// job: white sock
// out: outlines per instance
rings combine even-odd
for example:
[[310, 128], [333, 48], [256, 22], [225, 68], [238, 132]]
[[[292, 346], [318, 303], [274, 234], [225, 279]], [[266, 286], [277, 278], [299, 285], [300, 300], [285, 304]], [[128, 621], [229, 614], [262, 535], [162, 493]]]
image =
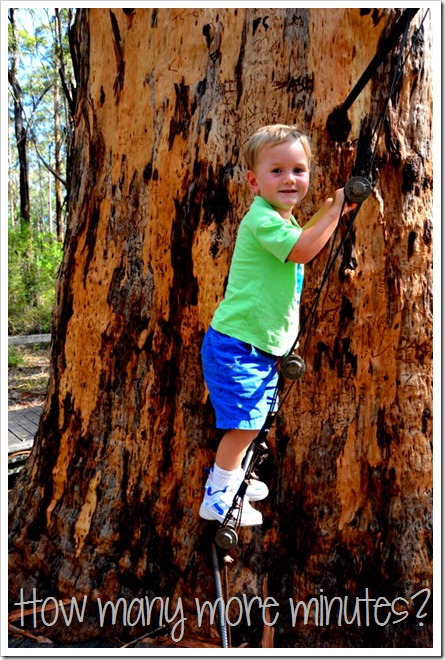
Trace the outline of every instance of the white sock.
[[225, 470], [216, 465], [215, 463], [210, 473], [212, 483], [217, 489], [222, 489], [232, 481], [240, 483], [243, 477], [244, 473], [241, 467], [234, 470]]

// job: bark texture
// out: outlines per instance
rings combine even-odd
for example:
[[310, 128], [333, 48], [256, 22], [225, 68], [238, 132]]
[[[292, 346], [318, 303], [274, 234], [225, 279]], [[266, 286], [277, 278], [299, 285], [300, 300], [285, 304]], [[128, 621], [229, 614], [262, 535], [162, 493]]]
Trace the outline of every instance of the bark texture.
[[[313, 138], [312, 190], [297, 214], [303, 223], [335, 188], [344, 184], [365, 150], [372, 124], [383, 109], [396, 57], [391, 55], [348, 112], [352, 127], [344, 143], [330, 141], [326, 128], [327, 116], [344, 100], [401, 10], [319, 9], [114, 9], [79, 9], [74, 32], [78, 83], [69, 219], [64, 260], [58, 285], [49, 391], [33, 453], [11, 497], [10, 596], [14, 603], [21, 588], [44, 595], [109, 599], [162, 596], [181, 597], [187, 612], [187, 630], [211, 635], [210, 624], [197, 629], [195, 600], [215, 600], [209, 546], [215, 530], [198, 519], [205, 465], [210, 465], [218, 440], [200, 369], [199, 350], [203, 334], [223, 293], [239, 221], [250, 202], [239, 157], [243, 142], [255, 127], [272, 122], [296, 123]], [[293, 387], [270, 437], [270, 456], [261, 469], [272, 491], [263, 506], [264, 528], [243, 530], [229, 573], [230, 595], [274, 596], [280, 608], [274, 636], [275, 647], [430, 646], [431, 620], [415, 618], [422, 598], [411, 599], [419, 590], [431, 588], [432, 290], [431, 47], [427, 20], [390, 105], [375, 164], [376, 182], [322, 294], [307, 353], [307, 374]], [[385, 627], [363, 618], [360, 625], [323, 625], [312, 616], [291, 621], [288, 599], [363, 598], [368, 587], [369, 598], [406, 599], [379, 611]], [[318, 288], [328, 251], [306, 268], [303, 317]], [[241, 623], [232, 629], [233, 642], [258, 646], [266, 636], [258, 616], [250, 627]], [[53, 628], [63, 637], [87, 638], [99, 631], [93, 614], [79, 626]], [[393, 626], [397, 608], [409, 611], [407, 619]]]

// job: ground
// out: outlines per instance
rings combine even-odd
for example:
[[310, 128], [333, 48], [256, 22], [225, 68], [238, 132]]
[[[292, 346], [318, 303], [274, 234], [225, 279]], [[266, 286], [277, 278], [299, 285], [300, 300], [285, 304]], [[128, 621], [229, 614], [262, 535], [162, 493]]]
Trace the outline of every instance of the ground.
[[50, 347], [49, 343], [18, 345], [9, 346], [8, 353], [8, 410], [14, 410], [33, 405], [43, 405], [49, 376], [49, 357]]

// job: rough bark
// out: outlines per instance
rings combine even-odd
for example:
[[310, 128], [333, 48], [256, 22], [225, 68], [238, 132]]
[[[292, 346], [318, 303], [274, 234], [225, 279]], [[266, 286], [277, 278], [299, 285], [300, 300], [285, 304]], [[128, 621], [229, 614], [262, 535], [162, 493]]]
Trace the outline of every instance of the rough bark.
[[[11, 497], [10, 596], [15, 603], [21, 587], [28, 595], [34, 586], [41, 596], [102, 598], [181, 597], [187, 614], [186, 630], [211, 635], [209, 623], [197, 628], [195, 600], [215, 600], [209, 548], [214, 529], [197, 518], [205, 469], [218, 442], [198, 360], [200, 343], [225, 284], [238, 223], [251, 198], [243, 181], [240, 151], [244, 139], [256, 126], [273, 122], [295, 122], [312, 137], [315, 155], [311, 193], [300, 208], [302, 223], [330, 192], [348, 179], [374, 119], [382, 112], [395, 59], [389, 58], [349, 111], [351, 127], [347, 142], [330, 142], [325, 126], [330, 112], [345, 99], [400, 10], [318, 9], [115, 9], [79, 9], [74, 34], [77, 68], [77, 102], [69, 218], [54, 321], [50, 386], [33, 453]], [[274, 646], [359, 647], [430, 646], [431, 624], [420, 627], [411, 595], [431, 585], [431, 334], [431, 104], [429, 31], [424, 28], [391, 104], [378, 151], [375, 188], [357, 218], [352, 235], [322, 294], [307, 353], [308, 372], [294, 387], [269, 438], [270, 456], [261, 469], [272, 491], [263, 506], [264, 528], [243, 530], [229, 573], [231, 595], [270, 595], [280, 604]], [[288, 599], [308, 601], [314, 596], [363, 598], [367, 587], [370, 598], [385, 597], [410, 611], [405, 622], [385, 625], [316, 625], [312, 619], [291, 624]], [[326, 251], [306, 269], [303, 317], [314, 297], [327, 257]], [[233, 644], [259, 645], [264, 627], [257, 616], [250, 628], [244, 622], [232, 628]], [[92, 609], [89, 620], [76, 627], [54, 626], [60, 636], [82, 638], [101, 632]]]

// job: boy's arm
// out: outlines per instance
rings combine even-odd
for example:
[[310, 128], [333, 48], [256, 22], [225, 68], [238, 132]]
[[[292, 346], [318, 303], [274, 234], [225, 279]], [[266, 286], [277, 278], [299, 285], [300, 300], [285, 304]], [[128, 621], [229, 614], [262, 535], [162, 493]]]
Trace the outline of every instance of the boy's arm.
[[[344, 193], [342, 188], [335, 192], [334, 197], [327, 199], [321, 208], [315, 213], [304, 227], [294, 246], [288, 256], [288, 260], [297, 263], [305, 264], [312, 260], [321, 250], [330, 238], [338, 223], [342, 209], [344, 200]], [[356, 206], [345, 204], [344, 211], [350, 210]]]

